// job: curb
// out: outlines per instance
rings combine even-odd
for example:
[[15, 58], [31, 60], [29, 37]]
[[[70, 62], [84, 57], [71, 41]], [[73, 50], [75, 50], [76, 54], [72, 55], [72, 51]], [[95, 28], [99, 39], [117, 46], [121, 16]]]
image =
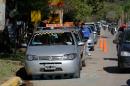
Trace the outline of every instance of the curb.
[[22, 81], [20, 77], [13, 77], [11, 78], [5, 82], [1, 85], [0, 86], [18, 86], [22, 85], [23, 82]]

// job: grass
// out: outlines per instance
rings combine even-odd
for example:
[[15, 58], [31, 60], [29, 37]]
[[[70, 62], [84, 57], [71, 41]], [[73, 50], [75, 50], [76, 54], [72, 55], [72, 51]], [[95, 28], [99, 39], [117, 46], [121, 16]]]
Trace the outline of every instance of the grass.
[[24, 53], [18, 53], [16, 54], [0, 54], [0, 83], [5, 80], [9, 78], [7, 77], [14, 76], [19, 69], [24, 65], [22, 65], [24, 58]]
[[6, 60], [19, 61], [23, 61], [25, 56], [25, 53], [21, 53], [11, 54], [6, 54], [2, 53], [4, 54], [0, 54], [0, 59]]

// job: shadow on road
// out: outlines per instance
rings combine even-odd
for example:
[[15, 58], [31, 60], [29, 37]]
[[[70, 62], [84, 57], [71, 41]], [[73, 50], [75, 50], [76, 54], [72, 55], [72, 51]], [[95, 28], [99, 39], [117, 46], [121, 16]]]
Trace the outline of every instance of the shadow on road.
[[35, 80], [57, 80], [68, 79], [72, 79], [72, 76], [68, 76], [67, 74], [63, 75], [39, 75], [31, 76], [27, 75], [27, 74], [24, 67], [20, 69], [16, 72], [16, 76], [20, 77], [21, 79], [26, 81]]
[[110, 38], [110, 37], [102, 35], [99, 37], [104, 38]]
[[20, 68], [16, 73], [16, 76], [20, 77], [22, 80], [30, 80], [32, 78], [28, 76], [27, 75], [27, 74], [24, 67]]
[[116, 61], [118, 61], [118, 59], [116, 58], [104, 58], [104, 60]]
[[130, 69], [120, 69], [116, 66], [109, 66], [111, 67], [106, 67], [102, 68], [107, 72], [109, 73], [120, 74], [130, 74]]

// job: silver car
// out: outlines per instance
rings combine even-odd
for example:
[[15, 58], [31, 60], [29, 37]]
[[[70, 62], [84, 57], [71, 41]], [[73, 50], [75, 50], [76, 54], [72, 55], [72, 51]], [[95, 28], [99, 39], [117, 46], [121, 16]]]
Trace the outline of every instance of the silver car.
[[98, 39], [97, 31], [96, 24], [93, 22], [88, 22], [86, 23], [84, 24], [88, 26], [91, 28], [91, 29], [93, 33], [93, 38], [95, 45], [97, 43]]
[[94, 36], [92, 33], [87, 41], [87, 45], [85, 46], [87, 46], [89, 50], [94, 51], [94, 49], [95, 43], [93, 37], [94, 39], [93, 35]]
[[80, 76], [80, 67], [81, 61], [79, 52], [78, 48], [78, 44], [81, 45], [83, 44], [81, 43], [77, 43], [74, 35], [71, 30], [57, 29], [53, 30], [44, 30], [36, 32], [31, 39], [27, 47], [25, 62], [25, 68], [27, 72], [28, 75], [34, 75], [51, 74], [69, 74], [73, 75], [74, 78], [79, 78]]
[[81, 35], [80, 29], [73, 29], [73, 32], [76, 38], [76, 40], [78, 43], [82, 43], [83, 44], [79, 44], [82, 46], [78, 46], [79, 50], [80, 50], [81, 62], [82, 62], [81, 66], [85, 67], [86, 65], [86, 54], [87, 56], [86, 48], [86, 44], [85, 46], [86, 43], [82, 41], [84, 41], [83, 38], [82, 33]]

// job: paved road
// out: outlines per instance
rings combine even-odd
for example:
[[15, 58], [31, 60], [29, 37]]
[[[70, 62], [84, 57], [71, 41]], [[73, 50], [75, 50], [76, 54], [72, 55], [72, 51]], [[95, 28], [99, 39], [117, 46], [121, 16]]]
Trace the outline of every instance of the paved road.
[[87, 66], [83, 68], [83, 70], [81, 72], [81, 78], [77, 79], [64, 79], [62, 78], [54, 79], [51, 77], [50, 79], [42, 78], [44, 79], [33, 80], [27, 81], [28, 85], [26, 86], [130, 86], [130, 71], [128, 70], [123, 73], [120, 73], [117, 67], [117, 61], [116, 50], [115, 46], [112, 42], [113, 36], [112, 36], [108, 33], [106, 31], [104, 36], [106, 36], [108, 49], [109, 51], [107, 53], [103, 53], [101, 49], [99, 47], [99, 43], [95, 46], [95, 50], [96, 51], [92, 52], [92, 56], [88, 57], [87, 60]]

